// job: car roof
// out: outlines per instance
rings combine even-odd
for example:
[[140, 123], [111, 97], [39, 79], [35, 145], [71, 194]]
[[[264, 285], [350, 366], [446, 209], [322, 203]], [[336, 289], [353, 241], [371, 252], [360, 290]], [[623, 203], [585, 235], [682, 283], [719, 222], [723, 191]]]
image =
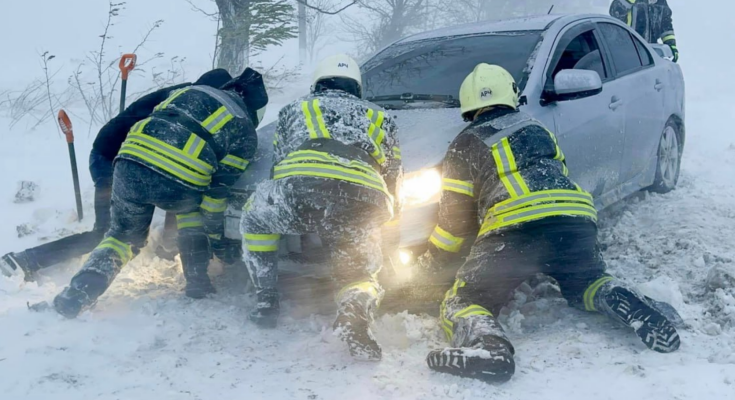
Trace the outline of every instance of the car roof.
[[400, 40], [394, 44], [402, 44], [417, 41], [447, 37], [504, 32], [531, 31], [543, 31], [550, 27], [551, 24], [561, 20], [568, 22], [575, 20], [602, 16], [589, 14], [579, 15], [550, 14], [546, 15], [528, 16], [506, 20], [490, 21], [460, 25], [419, 33]]

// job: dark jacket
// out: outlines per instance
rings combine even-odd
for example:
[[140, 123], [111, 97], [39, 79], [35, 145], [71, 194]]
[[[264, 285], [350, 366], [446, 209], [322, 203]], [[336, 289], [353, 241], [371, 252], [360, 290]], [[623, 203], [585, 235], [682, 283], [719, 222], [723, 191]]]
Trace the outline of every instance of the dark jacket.
[[391, 116], [378, 106], [342, 91], [329, 90], [304, 97], [283, 108], [279, 114], [274, 153], [274, 179], [298, 176], [316, 177], [329, 184], [318, 184], [318, 190], [323, 191], [330, 187], [336, 195], [369, 202], [392, 210], [396, 220], [400, 216], [401, 206], [399, 190], [403, 172], [396, 125]]
[[501, 234], [505, 231], [523, 229], [524, 223], [554, 216], [569, 216], [578, 217], [586, 221], [596, 221], [597, 216], [592, 197], [569, 179], [564, 157], [554, 135], [540, 123], [524, 113], [508, 109], [497, 109], [483, 114], [455, 138], [448, 150], [442, 166], [442, 191], [438, 224], [430, 239], [430, 249], [420, 262], [428, 269], [433, 269], [453, 258], [475, 242], [475, 238]]
[[660, 38], [663, 43], [672, 46], [676, 46], [676, 41], [672, 18], [672, 11], [666, 0], [657, 0], [651, 4], [648, 0], [614, 0], [610, 7], [610, 15], [620, 20], [633, 28], [646, 40], [651, 43], [656, 43]]
[[[150, 116], [156, 106], [167, 99], [173, 91], [192, 85], [192, 83], [183, 83], [183, 84], [167, 87], [145, 95], [131, 104], [122, 112], [112, 119], [101, 128], [93, 144], [93, 151], [112, 162], [117, 155], [130, 129], [138, 122]], [[196, 81], [194, 85], [204, 85], [219, 88], [233, 78], [224, 69], [215, 69], [204, 74]]]

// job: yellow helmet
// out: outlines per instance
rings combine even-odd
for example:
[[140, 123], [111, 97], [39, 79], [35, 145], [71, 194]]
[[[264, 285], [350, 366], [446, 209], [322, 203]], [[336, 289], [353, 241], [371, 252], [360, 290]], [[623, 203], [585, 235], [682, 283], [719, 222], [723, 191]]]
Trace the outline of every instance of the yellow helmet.
[[487, 107], [503, 105], [517, 110], [519, 99], [519, 90], [512, 75], [506, 70], [500, 66], [481, 63], [475, 67], [473, 71], [463, 82], [460, 89], [460, 94], [461, 112], [466, 121], [472, 120], [470, 113]]

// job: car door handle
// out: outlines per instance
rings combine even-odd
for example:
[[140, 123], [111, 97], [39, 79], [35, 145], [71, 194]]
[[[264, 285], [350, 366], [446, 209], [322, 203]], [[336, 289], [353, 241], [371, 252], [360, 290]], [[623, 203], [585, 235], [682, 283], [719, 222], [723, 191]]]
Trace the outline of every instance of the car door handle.
[[655, 86], [654, 86], [656, 90], [660, 92], [664, 87], [664, 84], [660, 81], [662, 80], [657, 79], [656, 82]]
[[623, 101], [617, 96], [613, 96], [610, 103], [609, 108], [614, 111], [615, 111], [623, 105]]

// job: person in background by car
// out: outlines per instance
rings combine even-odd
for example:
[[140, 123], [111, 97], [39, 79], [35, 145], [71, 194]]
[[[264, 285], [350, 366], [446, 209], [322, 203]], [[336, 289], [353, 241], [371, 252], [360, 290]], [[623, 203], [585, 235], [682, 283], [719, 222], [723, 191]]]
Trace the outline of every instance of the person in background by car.
[[186, 295], [193, 298], [202, 298], [215, 291], [207, 274], [211, 251], [226, 262], [240, 258], [239, 245], [236, 254], [228, 254], [229, 246], [224, 246], [224, 216], [231, 187], [245, 170], [257, 147], [256, 128], [263, 115], [268, 98], [261, 74], [248, 68], [243, 74], [217, 89], [200, 85], [186, 87], [173, 92], [167, 99], [156, 106], [151, 116], [136, 123], [130, 130], [115, 161], [112, 195], [111, 226], [104, 239], [92, 252], [88, 260], [66, 288], [53, 300], [56, 311], [66, 317], [73, 318], [86, 308], [91, 307], [106, 290], [119, 272], [145, 246], [155, 206], [176, 214], [179, 247], [186, 284]]
[[671, 49], [674, 56], [674, 62], [678, 62], [679, 56], [672, 19], [672, 11], [666, 0], [613, 0], [610, 9], [610, 15], [618, 19], [634, 29], [646, 40], [650, 43], [656, 43], [660, 39], [662, 43], [668, 45]]
[[324, 59], [315, 70], [311, 94], [290, 104], [280, 111], [276, 134], [272, 180], [261, 183], [244, 207], [241, 224], [245, 261], [257, 292], [257, 304], [249, 318], [262, 328], [276, 328], [281, 303], [277, 289], [278, 267], [278, 245], [282, 234], [318, 233], [324, 245], [330, 250], [333, 276], [340, 290], [336, 296], [338, 311], [334, 328], [347, 344], [352, 355], [362, 360], [379, 360], [383, 352], [370, 331], [370, 325], [383, 293], [376, 277], [381, 268], [381, 228], [388, 224], [388, 230], [395, 226], [401, 211], [399, 189], [402, 177], [402, 165], [396, 126], [392, 118], [381, 108], [362, 99], [362, 76], [357, 62], [344, 54]]
[[[94, 142], [90, 157], [89, 169], [95, 186], [95, 223], [92, 231], [80, 233], [16, 253], [9, 253], [0, 258], [0, 271], [9, 276], [16, 272], [23, 271], [26, 281], [34, 280], [37, 271], [89, 253], [97, 246], [110, 226], [110, 209], [113, 174], [113, 162], [126, 138], [131, 127], [138, 122], [150, 116], [155, 106], [162, 102], [174, 91], [192, 85], [190, 82], [164, 88], [144, 96], [136, 101], [102, 127]], [[218, 88], [233, 79], [225, 69], [216, 69], [203, 74], [193, 85], [202, 85]], [[171, 216], [167, 213], [167, 225]], [[169, 247], [175, 248], [175, 244], [169, 243]], [[169, 253], [173, 249], [164, 249]], [[167, 231], [171, 231], [170, 226], [167, 226]]]
[[460, 91], [461, 111], [465, 120], [473, 122], [450, 144], [442, 168], [442, 191], [438, 224], [430, 239], [430, 249], [416, 261], [419, 279], [427, 278], [470, 246], [470, 254], [456, 276], [456, 282], [446, 294], [440, 310], [441, 325], [453, 347], [431, 352], [427, 358], [428, 367], [436, 371], [498, 383], [509, 380], [515, 371], [514, 348], [495, 317], [517, 287], [526, 280], [541, 272], [557, 280], [564, 296], [572, 306], [589, 311], [602, 313], [630, 327], [650, 349], [664, 353], [677, 350], [681, 342], [673, 324], [646, 299], [608, 274], [597, 241], [597, 215], [592, 196], [569, 179], [564, 156], [554, 135], [535, 119], [517, 110], [519, 90], [512, 76], [503, 67], [480, 63], [464, 81]]

